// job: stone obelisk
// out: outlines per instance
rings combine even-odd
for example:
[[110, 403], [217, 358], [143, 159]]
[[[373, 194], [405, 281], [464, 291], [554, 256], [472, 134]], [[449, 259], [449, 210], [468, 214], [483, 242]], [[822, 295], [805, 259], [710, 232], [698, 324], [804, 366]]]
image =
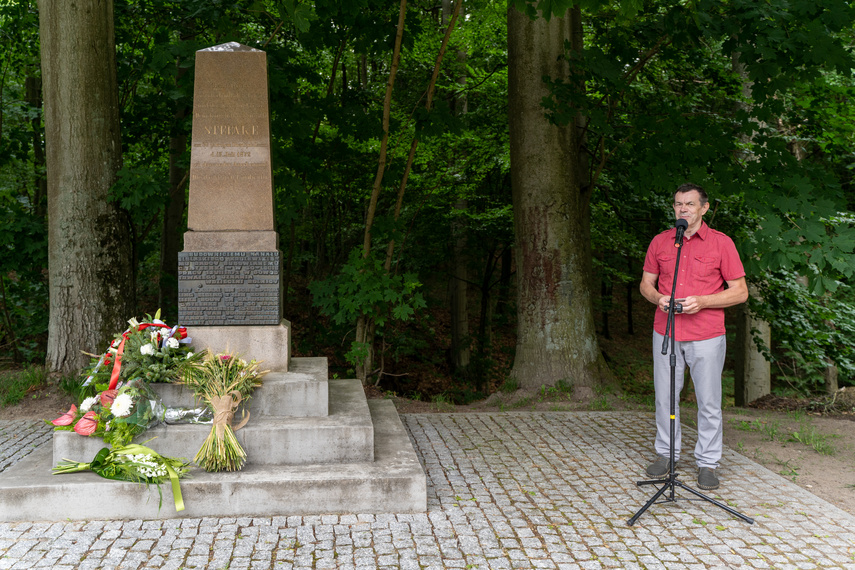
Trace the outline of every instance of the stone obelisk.
[[184, 236], [184, 251], [179, 253], [179, 322], [191, 328], [194, 345], [217, 351], [226, 350], [263, 361], [266, 369], [286, 371], [290, 355], [290, 324], [282, 318], [281, 259], [274, 222], [266, 52], [232, 42], [200, 50], [196, 54], [188, 217], [188, 230]]

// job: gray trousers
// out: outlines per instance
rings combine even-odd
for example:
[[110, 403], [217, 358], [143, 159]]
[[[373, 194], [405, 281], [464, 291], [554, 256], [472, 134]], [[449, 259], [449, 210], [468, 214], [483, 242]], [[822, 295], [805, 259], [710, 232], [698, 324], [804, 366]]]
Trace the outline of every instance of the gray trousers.
[[[684, 371], [688, 366], [694, 384], [698, 407], [697, 427], [698, 437], [695, 449], [695, 456], [698, 467], [716, 468], [722, 455], [723, 440], [722, 397], [721, 376], [725, 359], [726, 337], [722, 335], [708, 340], [676, 342], [675, 397], [675, 460], [680, 459], [681, 445], [681, 432], [679, 398], [684, 382]], [[655, 450], [658, 455], [669, 457], [670, 449], [670, 339], [668, 343], [668, 354], [662, 355], [661, 350], [664, 337], [654, 331], [653, 337], [654, 385], [655, 390], [657, 434], [655, 440]]]

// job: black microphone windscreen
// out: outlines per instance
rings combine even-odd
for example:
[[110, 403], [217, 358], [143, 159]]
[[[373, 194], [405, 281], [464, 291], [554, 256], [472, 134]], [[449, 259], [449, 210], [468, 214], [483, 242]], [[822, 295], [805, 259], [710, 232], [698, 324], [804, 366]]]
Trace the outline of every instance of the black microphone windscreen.
[[688, 222], [684, 219], [681, 218], [676, 221], [675, 226], [677, 228], [681, 228], [681, 227], [685, 230], [688, 226]]

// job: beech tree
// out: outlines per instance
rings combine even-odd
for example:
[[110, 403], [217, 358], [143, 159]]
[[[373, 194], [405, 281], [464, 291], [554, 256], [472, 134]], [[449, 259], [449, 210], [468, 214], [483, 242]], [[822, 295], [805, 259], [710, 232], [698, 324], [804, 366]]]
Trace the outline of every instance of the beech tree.
[[132, 316], [134, 293], [131, 247], [126, 221], [108, 197], [122, 159], [116, 75], [112, 0], [39, 0], [39, 13], [48, 189], [50, 313], [46, 364], [53, 371], [68, 372], [80, 367], [87, 359], [80, 350], [97, 351]]
[[573, 386], [575, 396], [585, 399], [593, 395], [593, 388], [602, 382], [607, 370], [599, 350], [593, 318], [590, 285], [590, 187], [583, 162], [582, 120], [559, 124], [550, 123], [541, 102], [548, 92], [544, 77], [570, 79], [571, 70], [565, 55], [565, 44], [569, 43], [574, 51], [581, 51], [581, 13], [578, 7], [568, 10], [560, 18], [548, 13], [533, 18], [511, 5], [508, 10], [508, 103], [517, 272], [517, 345], [512, 374], [524, 389], [564, 382]]

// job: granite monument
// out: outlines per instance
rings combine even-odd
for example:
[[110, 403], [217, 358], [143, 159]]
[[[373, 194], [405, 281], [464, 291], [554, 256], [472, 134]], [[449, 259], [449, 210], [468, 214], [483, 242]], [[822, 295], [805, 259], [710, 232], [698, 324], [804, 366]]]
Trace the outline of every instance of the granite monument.
[[196, 58], [188, 214], [188, 230], [184, 236], [184, 250], [179, 253], [179, 322], [194, 329], [194, 343], [218, 351], [224, 350], [253, 355], [274, 370], [286, 371], [290, 350], [290, 324], [282, 318], [281, 259], [274, 222], [266, 52], [232, 42], [197, 51]]

